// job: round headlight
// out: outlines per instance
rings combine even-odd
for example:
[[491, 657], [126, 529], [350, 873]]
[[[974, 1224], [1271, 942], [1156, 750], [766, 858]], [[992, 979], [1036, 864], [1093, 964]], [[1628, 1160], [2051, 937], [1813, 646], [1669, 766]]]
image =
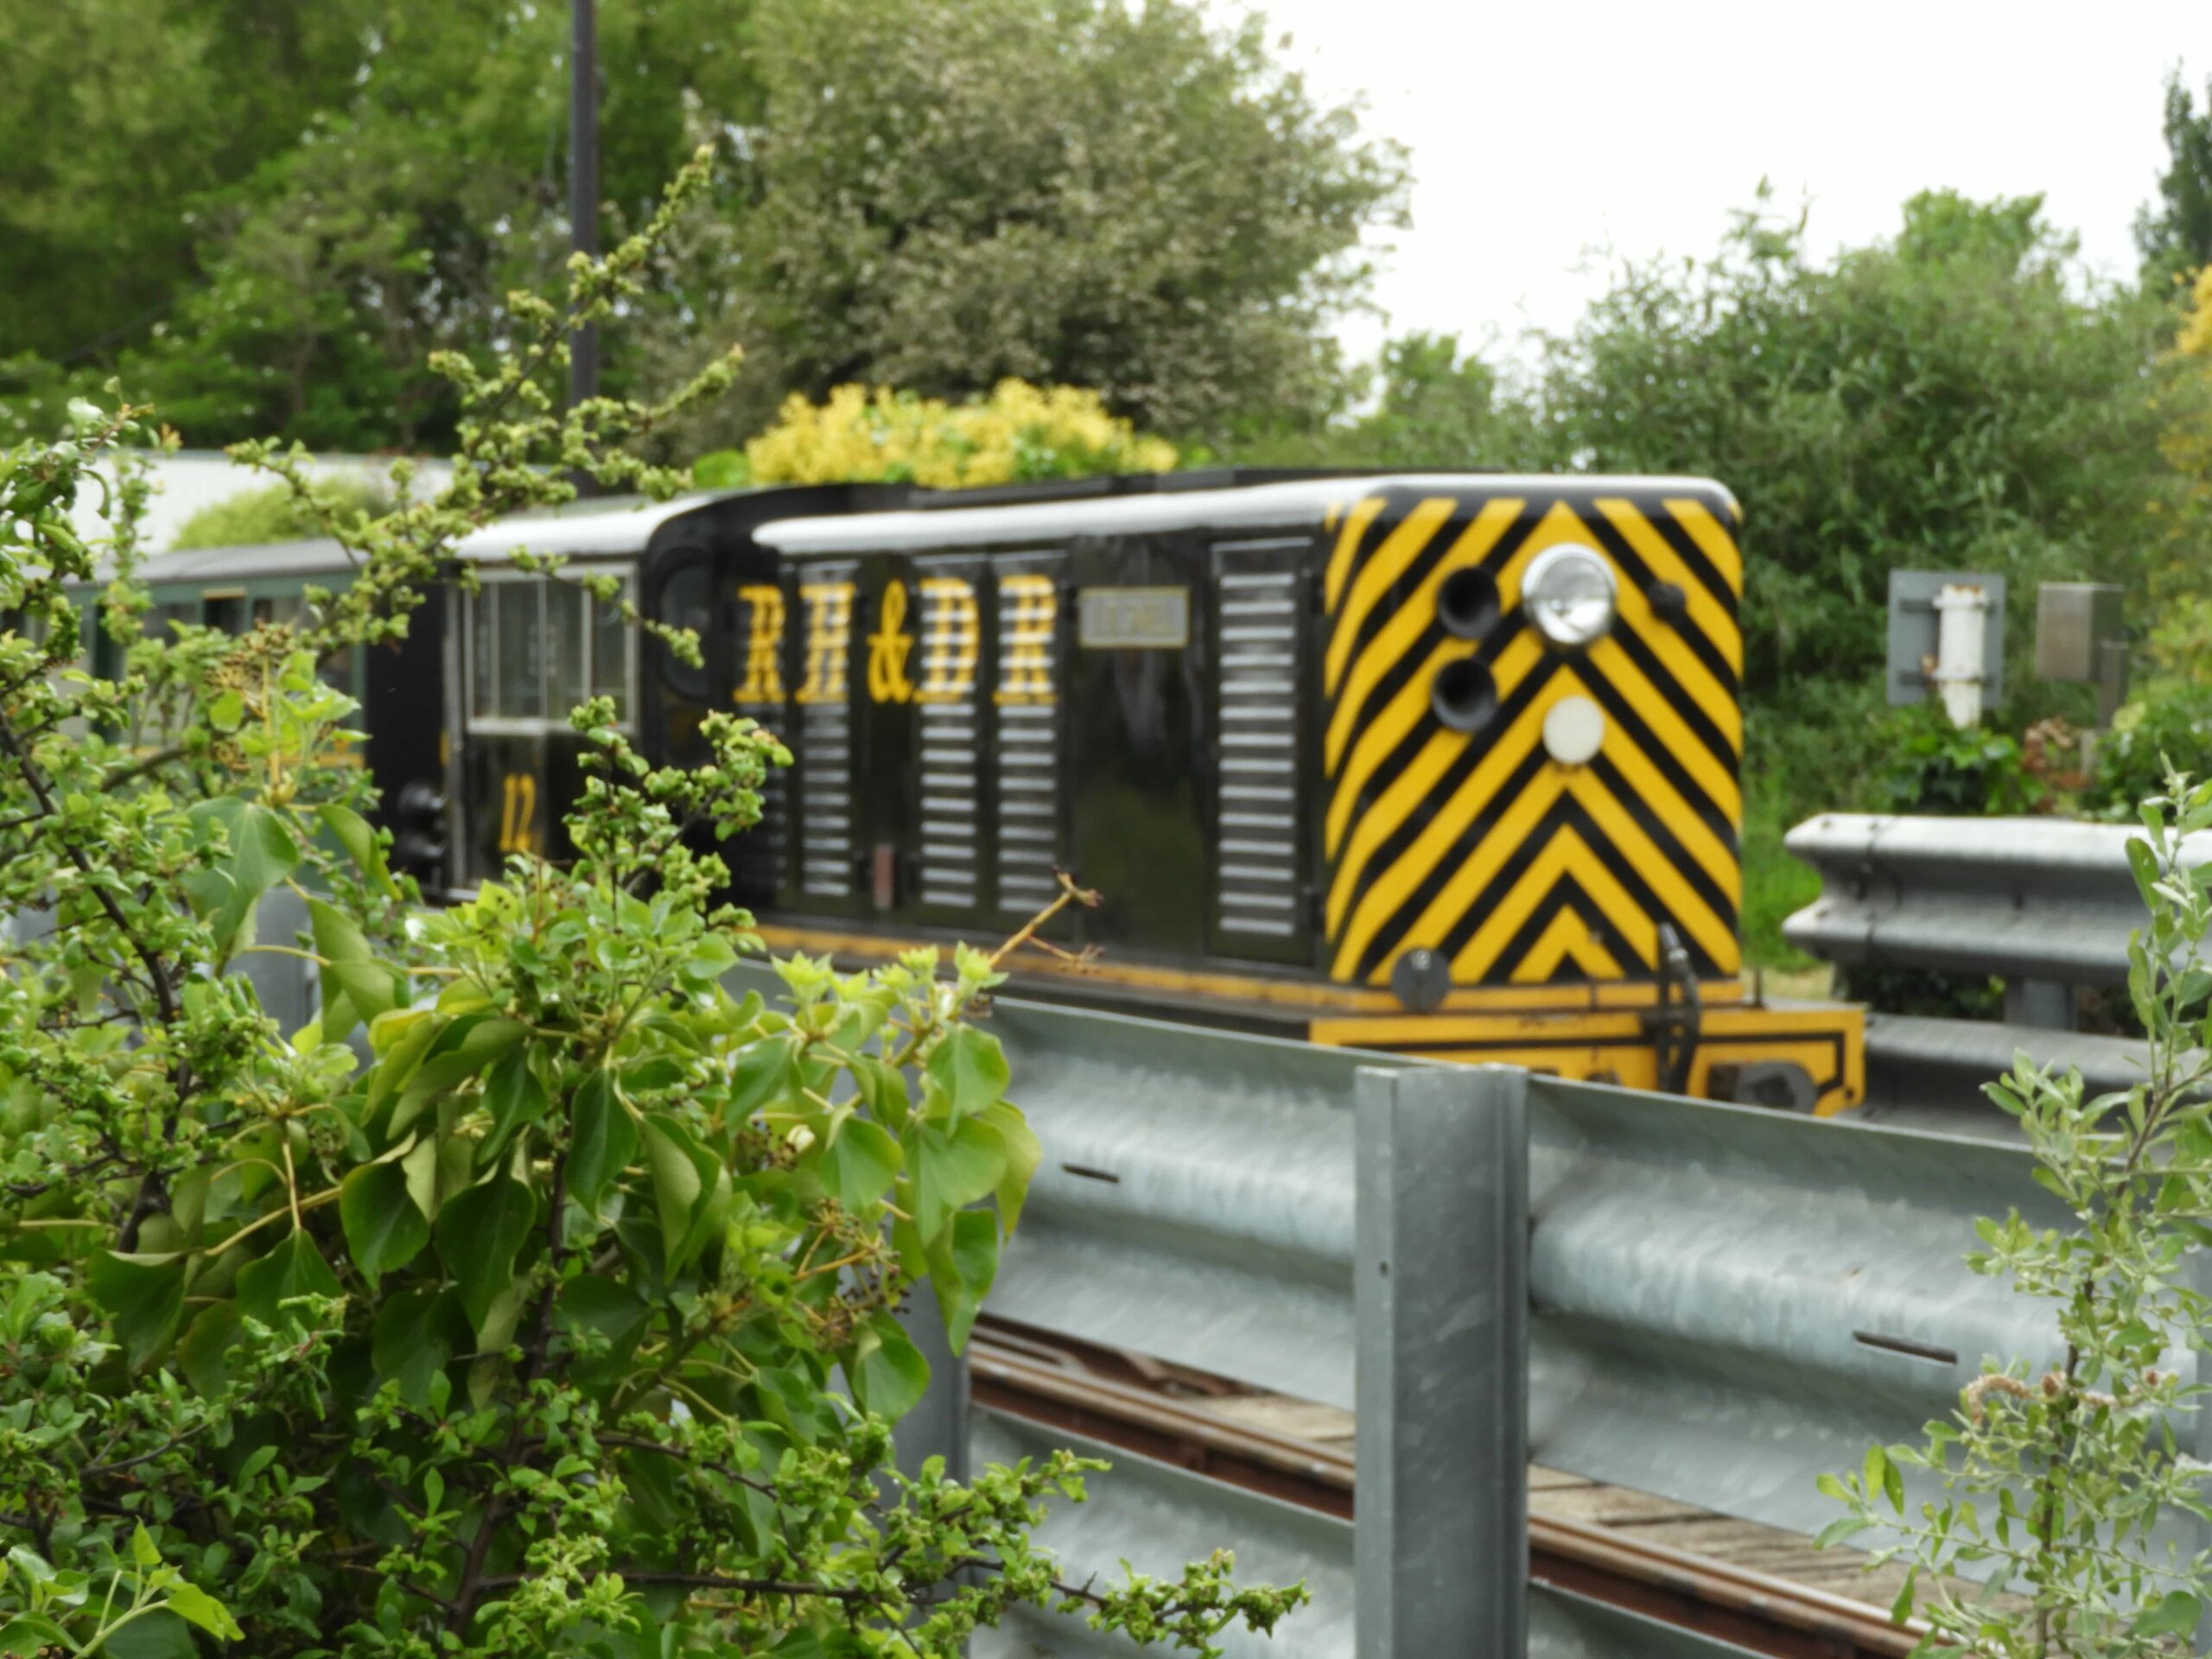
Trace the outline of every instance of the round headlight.
[[1551, 645], [1564, 649], [1580, 649], [1593, 644], [1609, 631], [1616, 613], [1616, 585], [1611, 571], [1601, 556], [1588, 546], [1566, 543], [1545, 550], [1530, 563], [1522, 586], [1522, 603], [1529, 620]]

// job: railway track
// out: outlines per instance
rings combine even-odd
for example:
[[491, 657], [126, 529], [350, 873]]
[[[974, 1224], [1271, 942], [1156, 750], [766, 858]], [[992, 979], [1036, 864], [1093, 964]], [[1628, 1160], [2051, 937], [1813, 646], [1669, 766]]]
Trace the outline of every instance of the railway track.
[[[1779, 1659], [1900, 1659], [1912, 1652], [1923, 1630], [1892, 1624], [1885, 1610], [1805, 1578], [1853, 1581], [1856, 1564], [1842, 1551], [1815, 1556], [1806, 1539], [1539, 1468], [1530, 1469], [1530, 1580]], [[1347, 1520], [1354, 1514], [1354, 1469], [1349, 1413], [1253, 1392], [1215, 1378], [986, 1318], [969, 1349], [971, 1395], [977, 1404], [1037, 1421], [1286, 1502]], [[1667, 1533], [1697, 1542], [1696, 1549], [1667, 1540]]]

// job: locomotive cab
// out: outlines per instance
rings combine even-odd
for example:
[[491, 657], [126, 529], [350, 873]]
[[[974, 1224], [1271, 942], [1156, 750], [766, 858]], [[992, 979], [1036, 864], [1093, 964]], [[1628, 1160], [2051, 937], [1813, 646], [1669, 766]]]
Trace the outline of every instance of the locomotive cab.
[[991, 505], [945, 505], [766, 520], [751, 533], [780, 572], [745, 608], [743, 707], [783, 734], [795, 754], [772, 894], [753, 896], [771, 944], [864, 957], [925, 940], [1004, 938], [1053, 898], [1063, 870], [1105, 903], [1058, 916], [1045, 937], [1093, 962], [1026, 951], [1011, 963], [1032, 988], [1440, 1058], [1509, 1060], [1546, 1071], [1830, 1113], [1863, 1093], [1856, 1009], [1753, 1006], [1739, 979], [1740, 563], [1733, 499], [1707, 480], [1526, 478], [1465, 474], [1316, 480]]

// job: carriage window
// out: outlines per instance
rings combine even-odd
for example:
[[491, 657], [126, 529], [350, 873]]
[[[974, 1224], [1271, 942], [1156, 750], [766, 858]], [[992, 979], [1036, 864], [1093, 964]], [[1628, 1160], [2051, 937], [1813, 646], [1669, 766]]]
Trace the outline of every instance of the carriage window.
[[305, 599], [296, 594], [281, 596], [256, 598], [251, 602], [251, 620], [254, 625], [289, 626], [296, 628], [303, 627], [308, 620]]
[[588, 642], [585, 633], [583, 611], [589, 596], [569, 582], [555, 582], [542, 584], [545, 607], [544, 639], [548, 641], [546, 712], [551, 718], [564, 718], [569, 710], [586, 699], [588, 677], [587, 658]]
[[497, 588], [487, 587], [472, 598], [468, 607], [470, 620], [469, 642], [471, 663], [470, 708], [472, 714], [481, 716], [492, 714], [495, 706], [496, 646], [495, 611]]
[[630, 675], [630, 627], [617, 605], [593, 601], [592, 604], [591, 648], [591, 693], [613, 698], [618, 721], [629, 718], [628, 688]]
[[534, 582], [500, 583], [487, 590], [487, 596], [496, 596], [496, 635], [497, 658], [494, 714], [509, 718], [537, 718], [543, 715], [544, 634], [540, 584]]
[[473, 719], [519, 720], [564, 726], [568, 711], [590, 695], [604, 695], [614, 699], [618, 721], [629, 718], [630, 652], [627, 626], [616, 605], [601, 603], [572, 582], [488, 581], [470, 604], [470, 712]]

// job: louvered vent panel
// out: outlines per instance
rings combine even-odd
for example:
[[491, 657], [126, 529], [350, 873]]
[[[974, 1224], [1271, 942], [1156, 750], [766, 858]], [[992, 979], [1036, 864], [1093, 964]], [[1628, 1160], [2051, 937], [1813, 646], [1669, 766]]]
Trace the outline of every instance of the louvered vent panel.
[[1300, 931], [1299, 809], [1296, 724], [1299, 681], [1298, 573], [1292, 569], [1255, 569], [1305, 545], [1301, 541], [1221, 543], [1216, 617], [1216, 659], [1220, 666], [1220, 746], [1216, 881], [1218, 931], [1231, 938], [1288, 940]]
[[1058, 795], [1058, 577], [1048, 571], [1002, 574], [997, 582], [996, 619], [999, 670], [995, 747], [999, 807], [996, 898], [1000, 910], [1029, 916], [1046, 905], [1058, 893], [1056, 872], [1062, 865]]
[[799, 746], [796, 823], [800, 887], [805, 895], [840, 899], [853, 896], [856, 879], [852, 691], [849, 665], [852, 584], [856, 564], [811, 565], [801, 586], [802, 679], [792, 711]]
[[921, 743], [920, 899], [929, 906], [971, 909], [976, 905], [979, 886], [980, 755], [976, 676], [979, 623], [972, 586], [956, 577], [920, 582], [922, 694], [919, 718]]

